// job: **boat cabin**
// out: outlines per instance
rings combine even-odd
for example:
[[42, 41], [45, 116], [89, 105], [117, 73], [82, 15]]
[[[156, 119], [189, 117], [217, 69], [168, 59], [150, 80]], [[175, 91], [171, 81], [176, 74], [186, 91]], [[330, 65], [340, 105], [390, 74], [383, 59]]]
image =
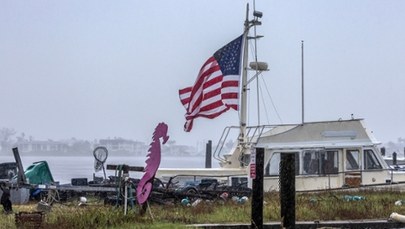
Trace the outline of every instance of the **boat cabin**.
[[302, 191], [336, 189], [344, 187], [355, 187], [390, 183], [392, 180], [392, 172], [383, 159], [378, 147], [380, 143], [373, 137], [372, 132], [365, 127], [362, 119], [353, 119], [349, 120], [345, 120], [318, 122], [314, 122], [292, 125], [279, 125], [262, 134], [257, 143], [255, 148], [264, 148], [264, 191], [279, 190], [279, 171], [280, 155], [286, 153], [295, 155], [296, 180], [296, 191]]

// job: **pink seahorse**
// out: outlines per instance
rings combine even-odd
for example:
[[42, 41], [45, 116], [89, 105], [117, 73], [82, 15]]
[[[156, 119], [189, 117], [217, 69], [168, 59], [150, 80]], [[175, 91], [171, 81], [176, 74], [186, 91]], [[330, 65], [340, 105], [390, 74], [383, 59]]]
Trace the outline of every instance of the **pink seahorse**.
[[160, 137], [163, 141], [162, 144], [164, 144], [168, 141], [169, 137], [167, 134], [168, 128], [166, 124], [162, 122], [157, 125], [153, 134], [152, 141], [149, 148], [146, 162], [146, 166], [144, 170], [144, 174], [137, 186], [136, 193], [138, 203], [141, 205], [146, 202], [152, 190], [153, 181], [157, 170], [158, 170], [161, 160], [161, 148]]

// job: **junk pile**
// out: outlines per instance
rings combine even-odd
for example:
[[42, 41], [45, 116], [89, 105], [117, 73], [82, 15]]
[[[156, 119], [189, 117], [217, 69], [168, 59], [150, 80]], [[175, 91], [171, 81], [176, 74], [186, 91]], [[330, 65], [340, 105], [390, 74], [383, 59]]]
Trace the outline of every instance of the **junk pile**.
[[[22, 204], [27, 203], [30, 197], [38, 201], [37, 210], [41, 212], [50, 212], [53, 203], [66, 201], [74, 197], [81, 197], [80, 206], [87, 206], [86, 194], [104, 198], [104, 204], [123, 205], [126, 215], [128, 206], [132, 208], [137, 204], [145, 211], [148, 203], [169, 204], [182, 204], [186, 206], [196, 206], [205, 201], [225, 201], [231, 198], [235, 203], [243, 204], [247, 202], [252, 190], [247, 187], [247, 178], [241, 182], [241, 177], [236, 180], [231, 179], [232, 185], [228, 185], [221, 179], [194, 176], [191, 181], [178, 184], [188, 179], [180, 176], [170, 178], [168, 182], [164, 182], [154, 177], [161, 161], [161, 144], [165, 144], [169, 140], [167, 124], [161, 122], [155, 128], [146, 159], [146, 166], [109, 165], [105, 170], [104, 165], [108, 156], [107, 148], [100, 146], [95, 148], [93, 155], [95, 159], [94, 165], [95, 171], [103, 171], [104, 177], [97, 177], [93, 174], [94, 180], [89, 182], [84, 178], [73, 178], [71, 184], [61, 185], [55, 181], [47, 162], [43, 161], [35, 162], [24, 171], [19, 153], [17, 148], [12, 148], [16, 163], [4, 163], [0, 165], [1, 202], [5, 212], [12, 212], [12, 203]], [[143, 176], [140, 180], [129, 177], [129, 171], [142, 172]], [[106, 169], [111, 170], [115, 170], [115, 176], [106, 177]]]
[[[144, 172], [145, 168], [139, 166], [117, 165], [107, 165], [107, 170], [115, 170], [115, 176], [109, 176], [106, 180], [106, 176], [99, 178], [95, 176], [93, 181], [88, 182], [86, 178], [73, 178], [71, 184], [67, 185], [60, 185], [54, 179], [47, 161], [41, 161], [35, 162], [24, 171], [20, 173], [21, 160], [18, 154], [18, 149], [13, 149], [16, 157], [16, 162], [0, 164], [0, 191], [1, 203], [6, 214], [12, 212], [12, 204], [24, 204], [28, 202], [30, 198], [38, 201], [37, 210], [43, 212], [47, 212], [51, 211], [52, 203], [69, 201], [75, 198], [88, 196], [92, 196], [104, 199], [104, 204], [115, 205], [125, 205], [132, 208], [139, 204], [136, 191], [141, 180], [129, 177], [129, 171]], [[148, 202], [152, 203], [173, 205], [174, 204], [181, 204], [185, 206], [196, 206], [204, 202], [211, 201], [223, 201], [230, 200], [242, 204], [246, 202], [251, 195], [251, 189], [247, 187], [247, 181], [239, 178], [237, 182], [232, 180], [231, 185], [229, 185], [221, 179], [198, 177], [184, 177], [180, 176], [172, 177], [166, 182], [151, 176], [153, 179], [148, 178], [151, 185], [151, 190], [148, 196]], [[104, 165], [105, 159], [97, 167], [104, 171]], [[86, 206], [83, 202], [82, 206]]]
[[247, 187], [247, 183], [229, 185], [219, 182], [218, 179], [210, 178], [203, 178], [198, 182], [187, 182], [183, 185], [176, 185], [176, 177], [170, 178], [168, 183], [165, 184], [156, 178], [154, 184], [156, 184], [152, 192], [150, 199], [151, 202], [162, 204], [173, 204], [180, 203], [185, 206], [189, 206], [198, 205], [202, 200], [207, 201], [224, 201], [231, 199], [236, 202], [243, 203], [251, 196], [252, 190]]

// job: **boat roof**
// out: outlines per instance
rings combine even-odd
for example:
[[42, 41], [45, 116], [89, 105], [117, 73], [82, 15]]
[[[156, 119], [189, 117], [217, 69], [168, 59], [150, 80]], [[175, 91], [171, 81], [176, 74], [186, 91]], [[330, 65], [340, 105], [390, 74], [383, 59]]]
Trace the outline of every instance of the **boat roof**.
[[279, 125], [274, 126], [274, 128], [262, 134], [256, 145], [257, 148], [276, 149], [286, 149], [309, 148], [330, 148], [353, 147], [372, 146], [380, 144], [375, 138], [372, 132], [364, 126], [363, 119], [351, 119], [349, 120], [323, 121], [317, 122], [309, 122], [301, 124]]

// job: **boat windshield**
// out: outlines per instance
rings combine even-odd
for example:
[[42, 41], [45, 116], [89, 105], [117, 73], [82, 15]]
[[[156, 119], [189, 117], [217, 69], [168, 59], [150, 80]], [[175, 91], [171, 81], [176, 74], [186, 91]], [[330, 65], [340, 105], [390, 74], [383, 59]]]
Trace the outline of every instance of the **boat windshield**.
[[[281, 153], [279, 152], [274, 152], [269, 162], [266, 164], [265, 169], [265, 176], [279, 176], [280, 164]], [[295, 161], [296, 175], [300, 174], [299, 173], [299, 163], [300, 165], [299, 153], [297, 152], [288, 152], [289, 154], [294, 153], [295, 155]]]
[[382, 169], [382, 167], [377, 158], [374, 152], [370, 149], [366, 149], [365, 151], [364, 149], [364, 167], [366, 170], [375, 169]]

